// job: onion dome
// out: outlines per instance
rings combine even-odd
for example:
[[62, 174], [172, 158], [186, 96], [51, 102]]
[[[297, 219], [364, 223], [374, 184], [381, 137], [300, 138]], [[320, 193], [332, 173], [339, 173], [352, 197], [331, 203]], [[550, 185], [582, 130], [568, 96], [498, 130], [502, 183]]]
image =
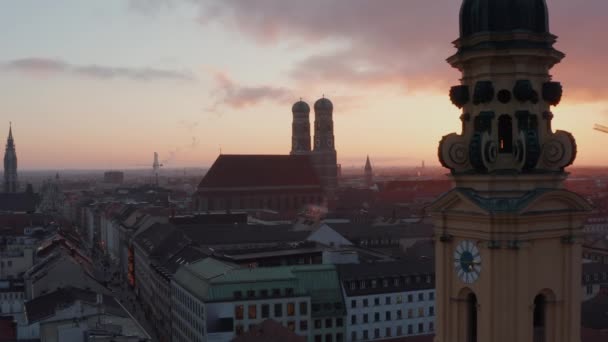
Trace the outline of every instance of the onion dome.
[[315, 102], [314, 107], [315, 111], [333, 111], [333, 103], [328, 99], [324, 97]]
[[537, 33], [549, 33], [548, 15], [546, 1], [544, 0], [464, 0], [460, 13], [460, 33], [461, 39], [479, 33], [519, 31]]
[[305, 102], [301, 100], [297, 102], [292, 106], [292, 113], [308, 113], [310, 112], [310, 108], [308, 104]]

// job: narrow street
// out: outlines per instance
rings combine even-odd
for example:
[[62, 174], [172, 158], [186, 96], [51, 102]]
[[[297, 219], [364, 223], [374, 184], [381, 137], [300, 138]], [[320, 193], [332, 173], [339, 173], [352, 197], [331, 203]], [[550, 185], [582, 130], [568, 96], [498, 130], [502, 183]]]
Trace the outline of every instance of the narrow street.
[[145, 316], [142, 304], [136, 299], [135, 294], [128, 285], [126, 281], [118, 279], [118, 276], [114, 277], [112, 275], [117, 273], [117, 267], [111, 266], [112, 265], [106, 266], [107, 262], [94, 254], [92, 258], [94, 261], [94, 273], [97, 280], [103, 284], [107, 284], [106, 286], [112, 293], [138, 322], [151, 337], [153, 341], [159, 341], [156, 331], [153, 326]]

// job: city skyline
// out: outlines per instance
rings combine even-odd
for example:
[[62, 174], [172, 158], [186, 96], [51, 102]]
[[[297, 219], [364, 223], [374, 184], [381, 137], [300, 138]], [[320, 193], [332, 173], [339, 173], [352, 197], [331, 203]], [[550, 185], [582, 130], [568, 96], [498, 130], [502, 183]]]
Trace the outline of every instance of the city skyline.
[[[5, 140], [11, 120], [20, 169], [115, 169], [151, 166], [153, 152], [158, 152], [167, 167], [209, 167], [221, 151], [225, 154], [288, 154], [291, 140], [291, 105], [301, 97], [310, 105], [324, 95], [333, 101], [338, 161], [346, 166], [363, 165], [368, 154], [375, 165], [419, 165], [423, 159], [430, 166], [438, 166], [436, 154], [442, 134], [460, 129], [459, 110], [450, 103], [447, 94], [451, 85], [458, 83], [458, 73], [443, 60], [456, 51], [446, 42], [456, 40], [458, 2], [387, 1], [381, 8], [369, 1], [291, 2], [289, 6], [278, 6], [272, 1], [227, 1], [153, 0], [117, 1], [89, 4], [58, 0], [53, 8], [44, 8], [33, 1], [9, 1], [0, 14], [0, 39], [4, 53], [0, 61], [0, 136]], [[594, 123], [608, 123], [608, 90], [600, 72], [608, 50], [593, 41], [592, 31], [603, 31], [607, 25], [601, 20], [608, 3], [590, 0], [584, 8], [568, 0], [549, 1], [552, 33], [559, 36], [557, 48], [567, 52], [566, 60], [552, 71], [556, 79], [565, 85], [563, 102], [555, 110], [554, 129], [570, 130], [577, 138], [578, 150], [577, 166], [600, 166], [608, 164], [601, 147], [607, 136], [592, 130]]]

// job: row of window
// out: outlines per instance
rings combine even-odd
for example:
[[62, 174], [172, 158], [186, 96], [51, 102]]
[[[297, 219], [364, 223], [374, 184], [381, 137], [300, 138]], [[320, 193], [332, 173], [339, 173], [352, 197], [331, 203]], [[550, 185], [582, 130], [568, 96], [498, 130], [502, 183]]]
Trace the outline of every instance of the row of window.
[[[269, 297], [269, 293], [271, 293], [273, 297], [277, 297], [282, 295], [282, 293], [286, 296], [294, 296], [294, 288], [285, 288], [283, 291], [279, 288], [274, 288], [270, 291], [267, 289], [261, 289], [257, 295], [260, 297], [265, 298]], [[247, 290], [246, 293], [247, 298], [255, 298], [256, 296], [256, 290]], [[233, 295], [235, 299], [239, 299], [243, 298], [243, 291], [234, 291]]]
[[[296, 303], [291, 302], [285, 304], [281, 303], [277, 303], [273, 304], [273, 317], [278, 318], [283, 317], [283, 308], [285, 307], [286, 315], [291, 317], [296, 315]], [[247, 319], [257, 319], [258, 315], [258, 305], [254, 304], [249, 304], [251, 305], [247, 305]], [[239, 305], [235, 305], [235, 320], [243, 320], [245, 316], [244, 314], [245, 306], [241, 304], [237, 304]], [[270, 318], [270, 304], [261, 304], [260, 307], [260, 318]], [[298, 306], [299, 308], [299, 315], [308, 315], [308, 302], [300, 302]]]
[[[12, 267], [13, 263], [12, 260], [7, 260], [6, 262], [6, 266], [8, 267]], [[4, 261], [0, 261], [0, 268], [3, 268], [5, 265]]]
[[[175, 319], [175, 316], [172, 322], [173, 329], [174, 340], [179, 341], [191, 341], [202, 342], [204, 338], [205, 334], [204, 327], [197, 325], [197, 330], [193, 330], [181, 319]], [[200, 335], [194, 332], [200, 330]]]
[[[334, 323], [334, 318], [327, 318], [323, 320], [321, 319], [314, 320], [314, 328], [317, 329], [327, 328], [338, 327], [343, 327], [344, 322], [342, 318], [336, 318]], [[299, 326], [299, 331], [301, 332], [308, 331], [308, 320], [300, 320], [297, 325]], [[235, 327], [235, 334], [238, 336], [242, 335], [245, 331], [245, 328], [243, 324], [237, 324]], [[296, 321], [287, 321], [287, 327], [290, 331], [295, 332], [296, 326]], [[256, 328], [257, 324], [252, 323], [248, 325], [248, 331], [252, 331]], [[337, 341], [341, 340], [336, 335]], [[339, 332], [340, 337], [343, 336]]]
[[604, 272], [600, 273], [594, 273], [593, 275], [587, 274], [584, 275], [585, 282], [589, 282], [593, 280], [594, 281], [598, 281], [602, 280], [603, 281], [607, 281], [608, 279], [608, 274], [607, 272]]
[[[324, 335], [318, 334], [314, 336], [314, 341], [317, 342], [343, 342], [343, 334], [341, 333], [336, 333], [335, 336], [335, 340], [334, 338], [334, 334], [329, 333]], [[324, 339], [322, 338], [325, 337]]]
[[591, 253], [584, 253], [583, 256], [584, 259], [587, 259], [599, 262], [608, 263], [608, 255], [599, 254]]
[[[320, 319], [316, 319], [314, 322], [314, 328], [317, 329], [322, 329], [323, 327], [323, 320], [325, 324], [323, 328], [333, 328], [334, 326], [334, 320], [331, 318], [327, 318], [324, 320]], [[335, 321], [335, 327], [339, 327], [337, 328], [343, 327], [344, 323], [342, 318], [336, 318]]]
[[[403, 335], [403, 326], [398, 326], [394, 328], [388, 326], [384, 331], [383, 337], [379, 328], [374, 329], [373, 334], [373, 339], [384, 338], [389, 338], [394, 336], [398, 337]], [[407, 327], [407, 335], [430, 333], [434, 332], [434, 323], [429, 321], [428, 325], [428, 329], [425, 330], [425, 324], [420, 322], [417, 326], [417, 330], [418, 331], [414, 332], [414, 326], [410, 324]], [[368, 330], [363, 330], [360, 335], [357, 331], [351, 332], [351, 340], [356, 341], [360, 340], [362, 341], [370, 339], [370, 335]], [[394, 335], [392, 334], [394, 329]]]
[[24, 293], [21, 292], [17, 293], [11, 292], [7, 292], [9, 293], [1, 293], [0, 295], [0, 299], [5, 300], [19, 299], [23, 299], [24, 297]]
[[[301, 332], [309, 330], [308, 329], [308, 321], [306, 320], [301, 320], [298, 322], [299, 328]], [[242, 335], [245, 331], [245, 328], [243, 324], [237, 324], [235, 327], [235, 334], [238, 336]], [[296, 326], [296, 321], [290, 321], [288, 322], [287, 323], [287, 327], [290, 331], [295, 332]], [[257, 324], [248, 324], [248, 331], [252, 331], [256, 329]]]
[[195, 300], [184, 292], [173, 287], [173, 294], [176, 299], [190, 311], [199, 317], [202, 317], [204, 314], [204, 306]]
[[[413, 309], [408, 309], [407, 314], [407, 318], [409, 319], [425, 317], [426, 316], [433, 317], [435, 314], [434, 306], [430, 306], [428, 309], [428, 315], [425, 315], [425, 308], [418, 308], [416, 317]], [[394, 317], [391, 311], [385, 311], [384, 321], [390, 321], [394, 319], [399, 320], [404, 319], [402, 310], [396, 310]], [[355, 326], [359, 322], [362, 324], [369, 323], [369, 314], [365, 313], [361, 315], [361, 320], [357, 320], [359, 316], [355, 314], [351, 315], [351, 324]], [[373, 316], [373, 322], [381, 322], [381, 316], [380, 312], [375, 312]]]
[[[426, 301], [424, 300], [432, 301], [435, 299], [435, 295], [434, 291], [430, 291], [426, 296], [427, 299], [425, 299], [425, 293], [417, 293], [417, 301]], [[384, 305], [389, 305], [393, 304], [393, 296], [385, 296], [384, 301]], [[402, 304], [404, 299], [403, 295], [396, 295], [394, 303], [398, 304]], [[362, 307], [369, 307], [369, 298], [365, 298], [360, 300]], [[359, 300], [355, 299], [351, 299], [351, 308], [357, 308]], [[414, 302], [414, 298], [415, 298], [414, 294], [407, 294], [407, 302], [410, 303]], [[380, 297], [374, 297], [374, 306], [378, 306], [381, 305], [381, 301]]]
[[197, 341], [202, 341], [203, 336], [205, 336], [204, 317], [204, 308], [203, 304], [194, 299], [187, 293], [176, 287], [172, 288], [174, 302], [178, 305], [173, 305], [173, 311], [175, 314], [172, 321], [173, 329], [174, 332], [178, 332], [175, 340]]
[[378, 279], [352, 280], [348, 281], [344, 281], [344, 286], [353, 290], [371, 288], [381, 288], [379, 287], [388, 288], [389, 286], [398, 287], [403, 285], [416, 284], [420, 284], [424, 283], [431, 284], [433, 279], [432, 275], [418, 275], [414, 276], [406, 276], [390, 278]]

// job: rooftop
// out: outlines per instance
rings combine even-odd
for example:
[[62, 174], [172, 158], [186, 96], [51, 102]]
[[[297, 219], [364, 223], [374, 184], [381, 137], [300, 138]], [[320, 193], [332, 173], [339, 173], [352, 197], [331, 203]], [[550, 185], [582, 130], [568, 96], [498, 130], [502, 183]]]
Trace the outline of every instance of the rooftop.
[[303, 155], [220, 155], [199, 184], [199, 189], [211, 190], [221, 188], [280, 187], [320, 187], [320, 182], [313, 167], [310, 157]]

